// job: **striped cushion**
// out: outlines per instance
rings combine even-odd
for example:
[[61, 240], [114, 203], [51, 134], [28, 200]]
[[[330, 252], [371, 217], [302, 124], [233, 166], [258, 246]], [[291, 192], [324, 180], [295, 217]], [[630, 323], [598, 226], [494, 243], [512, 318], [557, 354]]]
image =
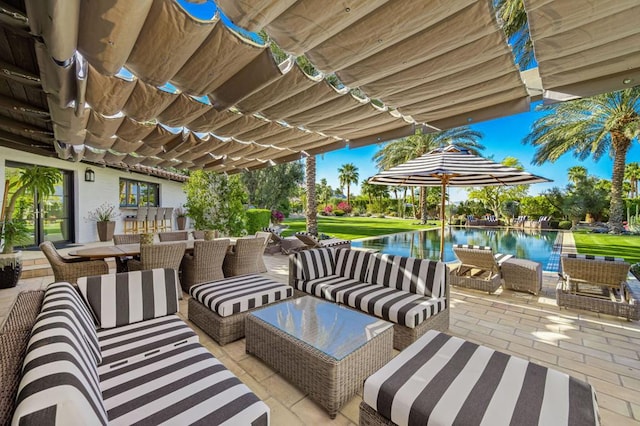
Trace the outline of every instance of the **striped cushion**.
[[293, 257], [294, 268], [296, 273], [295, 278], [303, 280], [312, 280], [321, 277], [334, 274], [335, 266], [335, 250], [324, 248], [322, 249], [317, 249], [305, 250], [294, 254]]
[[469, 244], [456, 244], [452, 246], [455, 248], [475, 249], [478, 250], [491, 250], [493, 249], [489, 246], [467, 245]]
[[362, 400], [384, 417], [399, 425], [414, 424], [477, 424], [496, 425], [500, 424], [579, 425], [597, 425], [599, 421], [595, 394], [590, 385], [559, 372], [441, 333], [431, 330], [407, 348], [381, 369], [366, 380]]
[[358, 280], [337, 275], [328, 276], [308, 281], [296, 280], [296, 288], [301, 291], [331, 301], [337, 301], [336, 297], [336, 293], [341, 290], [362, 284]]
[[16, 409], [12, 423], [23, 425], [81, 424], [107, 424], [107, 418], [100, 391], [94, 358], [83, 335], [82, 326], [74, 314], [67, 310], [41, 312], [34, 326], [24, 362], [23, 371], [16, 401]]
[[414, 328], [430, 317], [447, 308], [447, 302], [445, 298], [431, 298], [381, 285], [374, 285], [363, 283], [336, 292], [337, 302], [376, 316], [385, 320], [399, 324], [410, 328]]
[[192, 286], [190, 290], [191, 296], [222, 317], [226, 317], [238, 313], [291, 297], [294, 290], [288, 285], [280, 283], [260, 275], [245, 275], [208, 283]]
[[611, 256], [599, 256], [580, 254], [563, 254], [562, 256], [564, 257], [578, 259], [596, 260], [603, 261], [611, 261], [624, 262], [626, 261], [622, 258], [615, 257]]
[[267, 425], [269, 421], [269, 408], [203, 347], [198, 344], [191, 343], [177, 347], [152, 357], [100, 375], [100, 383], [110, 423], [116, 425], [143, 424], [147, 425], [166, 424], [182, 425], [193, 424]]
[[335, 274], [345, 277], [357, 279], [362, 282], [366, 281], [370, 259], [371, 259], [373, 253], [363, 251], [344, 249], [338, 249], [336, 255], [336, 261]]
[[65, 282], [51, 283], [47, 288], [43, 301], [41, 312], [48, 312], [52, 311], [65, 310], [72, 313], [81, 325], [81, 331], [84, 338], [85, 338], [94, 357], [96, 365], [102, 363], [102, 357], [99, 345], [94, 321], [92, 316], [77, 290], [70, 284]]
[[175, 315], [171, 315], [115, 328], [100, 330], [98, 336], [103, 357], [103, 363], [97, 368], [100, 374], [114, 368], [118, 368], [149, 356], [153, 356], [161, 352], [182, 344], [199, 342], [198, 336], [193, 331], [184, 321]]
[[366, 282], [373, 284], [385, 286], [421, 295], [439, 297], [444, 297], [444, 288], [446, 268], [443, 263], [429, 260], [375, 253], [371, 259], [369, 268], [370, 272], [367, 278]]
[[99, 323], [101, 328], [111, 328], [150, 319], [168, 315], [178, 312], [178, 288], [179, 284], [177, 271], [173, 269], [155, 269], [151, 270], [78, 278], [78, 284], [81, 292]]

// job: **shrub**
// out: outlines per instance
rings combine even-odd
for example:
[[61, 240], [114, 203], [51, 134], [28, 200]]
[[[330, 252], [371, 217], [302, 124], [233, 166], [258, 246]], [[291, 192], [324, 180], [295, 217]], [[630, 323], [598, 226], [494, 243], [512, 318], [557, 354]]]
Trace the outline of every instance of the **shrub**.
[[331, 214], [333, 211], [333, 206], [329, 204], [325, 206], [323, 212], [327, 215]]
[[260, 230], [268, 226], [271, 218], [272, 212], [266, 209], [250, 209], [246, 211], [247, 221], [247, 231], [249, 235], [251, 235]]
[[565, 230], [571, 229], [572, 225], [572, 222], [570, 221], [560, 221], [557, 228]]
[[358, 208], [353, 208], [351, 212], [352, 215], [355, 216], [360, 216], [361, 214], [361, 210]]
[[342, 201], [337, 205], [337, 209], [339, 209], [343, 211], [347, 214], [352, 212], [352, 207], [346, 202]]
[[339, 209], [335, 209], [333, 212], [334, 215], [337, 216], [344, 216], [345, 214], [345, 212], [343, 210]]
[[393, 211], [387, 214], [389, 215], [387, 216], [392, 217], [396, 217], [398, 216], [397, 212]]
[[284, 219], [285, 218], [285, 214], [277, 210], [272, 210], [271, 213], [271, 221], [273, 224], [277, 224], [281, 223]]

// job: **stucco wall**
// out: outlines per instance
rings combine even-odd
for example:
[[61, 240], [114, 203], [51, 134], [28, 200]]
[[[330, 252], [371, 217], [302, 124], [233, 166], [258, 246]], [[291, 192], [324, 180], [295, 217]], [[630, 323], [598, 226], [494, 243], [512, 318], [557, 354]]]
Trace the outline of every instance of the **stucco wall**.
[[[186, 202], [186, 197], [182, 189], [182, 183], [136, 173], [130, 173], [99, 166], [62, 160], [54, 158], [49, 158], [2, 147], [0, 147], [0, 189], [4, 194], [5, 163], [9, 161], [54, 167], [73, 172], [74, 192], [75, 234], [77, 243], [86, 243], [98, 240], [95, 223], [90, 221], [86, 220], [87, 212], [107, 201], [117, 206], [119, 202], [119, 177], [154, 183], [158, 183], [160, 187], [160, 206], [175, 207]], [[131, 210], [121, 209], [122, 216], [116, 220], [116, 233], [123, 233], [123, 223], [122, 218], [127, 214], [131, 214]], [[88, 166], [95, 172], [95, 182], [84, 182], [84, 172]]]

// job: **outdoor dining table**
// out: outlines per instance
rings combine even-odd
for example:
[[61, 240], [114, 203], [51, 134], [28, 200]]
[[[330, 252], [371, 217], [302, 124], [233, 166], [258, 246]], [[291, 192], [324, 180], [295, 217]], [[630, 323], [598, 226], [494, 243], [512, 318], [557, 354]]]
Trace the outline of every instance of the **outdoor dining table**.
[[[136, 256], [140, 254], [140, 243], [134, 243], [132, 244], [128, 244], [105, 246], [85, 248], [74, 251], [69, 253], [70, 256], [74, 256], [85, 257], [91, 259], [102, 259], [115, 257]], [[173, 244], [177, 242], [182, 242], [186, 243], [186, 253], [190, 253], [193, 252], [195, 240], [185, 240], [183, 241], [159, 242], [153, 244], [163, 245], [161, 244]], [[236, 239], [230, 238], [219, 238], [222, 239], [230, 239], [230, 246], [235, 245]]]

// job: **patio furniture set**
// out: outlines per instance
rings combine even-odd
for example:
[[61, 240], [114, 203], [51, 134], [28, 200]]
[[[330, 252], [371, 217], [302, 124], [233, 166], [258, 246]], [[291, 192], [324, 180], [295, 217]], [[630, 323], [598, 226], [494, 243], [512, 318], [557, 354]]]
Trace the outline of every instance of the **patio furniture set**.
[[[448, 423], [453, 419], [499, 424], [527, 417], [553, 420], [553, 424], [598, 424], [597, 404], [591, 386], [558, 372], [445, 334], [449, 321], [449, 298], [446, 266], [440, 262], [345, 249], [320, 249], [305, 250], [290, 256], [290, 286], [260, 275], [244, 275], [191, 286], [188, 318], [223, 345], [246, 335], [246, 350], [263, 361], [325, 408], [332, 418], [365, 384], [359, 424], [410, 424], [429, 421]], [[21, 296], [16, 307], [32, 318], [22, 329], [34, 330], [27, 347], [28, 335], [22, 330], [22, 343], [27, 348], [24, 374], [20, 374], [21, 355], [6, 358], [14, 364], [13, 381], [20, 381], [14, 421], [29, 424], [75, 420], [86, 423], [189, 422], [269, 424], [269, 408], [197, 342], [197, 336], [177, 317], [179, 288], [177, 272], [168, 268], [80, 278], [77, 289], [65, 282], [48, 286], [41, 312], [37, 300], [24, 306], [29, 295]], [[64, 344], [54, 346], [45, 339], [64, 335]], [[555, 398], [561, 398], [562, 404], [548, 403]], [[56, 368], [34, 368], [38, 363]], [[394, 347], [402, 351], [394, 359]]]
[[494, 293], [501, 285], [506, 289], [525, 291], [537, 295], [542, 288], [542, 269], [539, 263], [523, 259], [515, 259], [512, 255], [494, 254], [491, 247], [467, 245], [454, 245], [453, 250], [460, 262], [459, 266], [451, 272], [450, 277], [451, 285]]

